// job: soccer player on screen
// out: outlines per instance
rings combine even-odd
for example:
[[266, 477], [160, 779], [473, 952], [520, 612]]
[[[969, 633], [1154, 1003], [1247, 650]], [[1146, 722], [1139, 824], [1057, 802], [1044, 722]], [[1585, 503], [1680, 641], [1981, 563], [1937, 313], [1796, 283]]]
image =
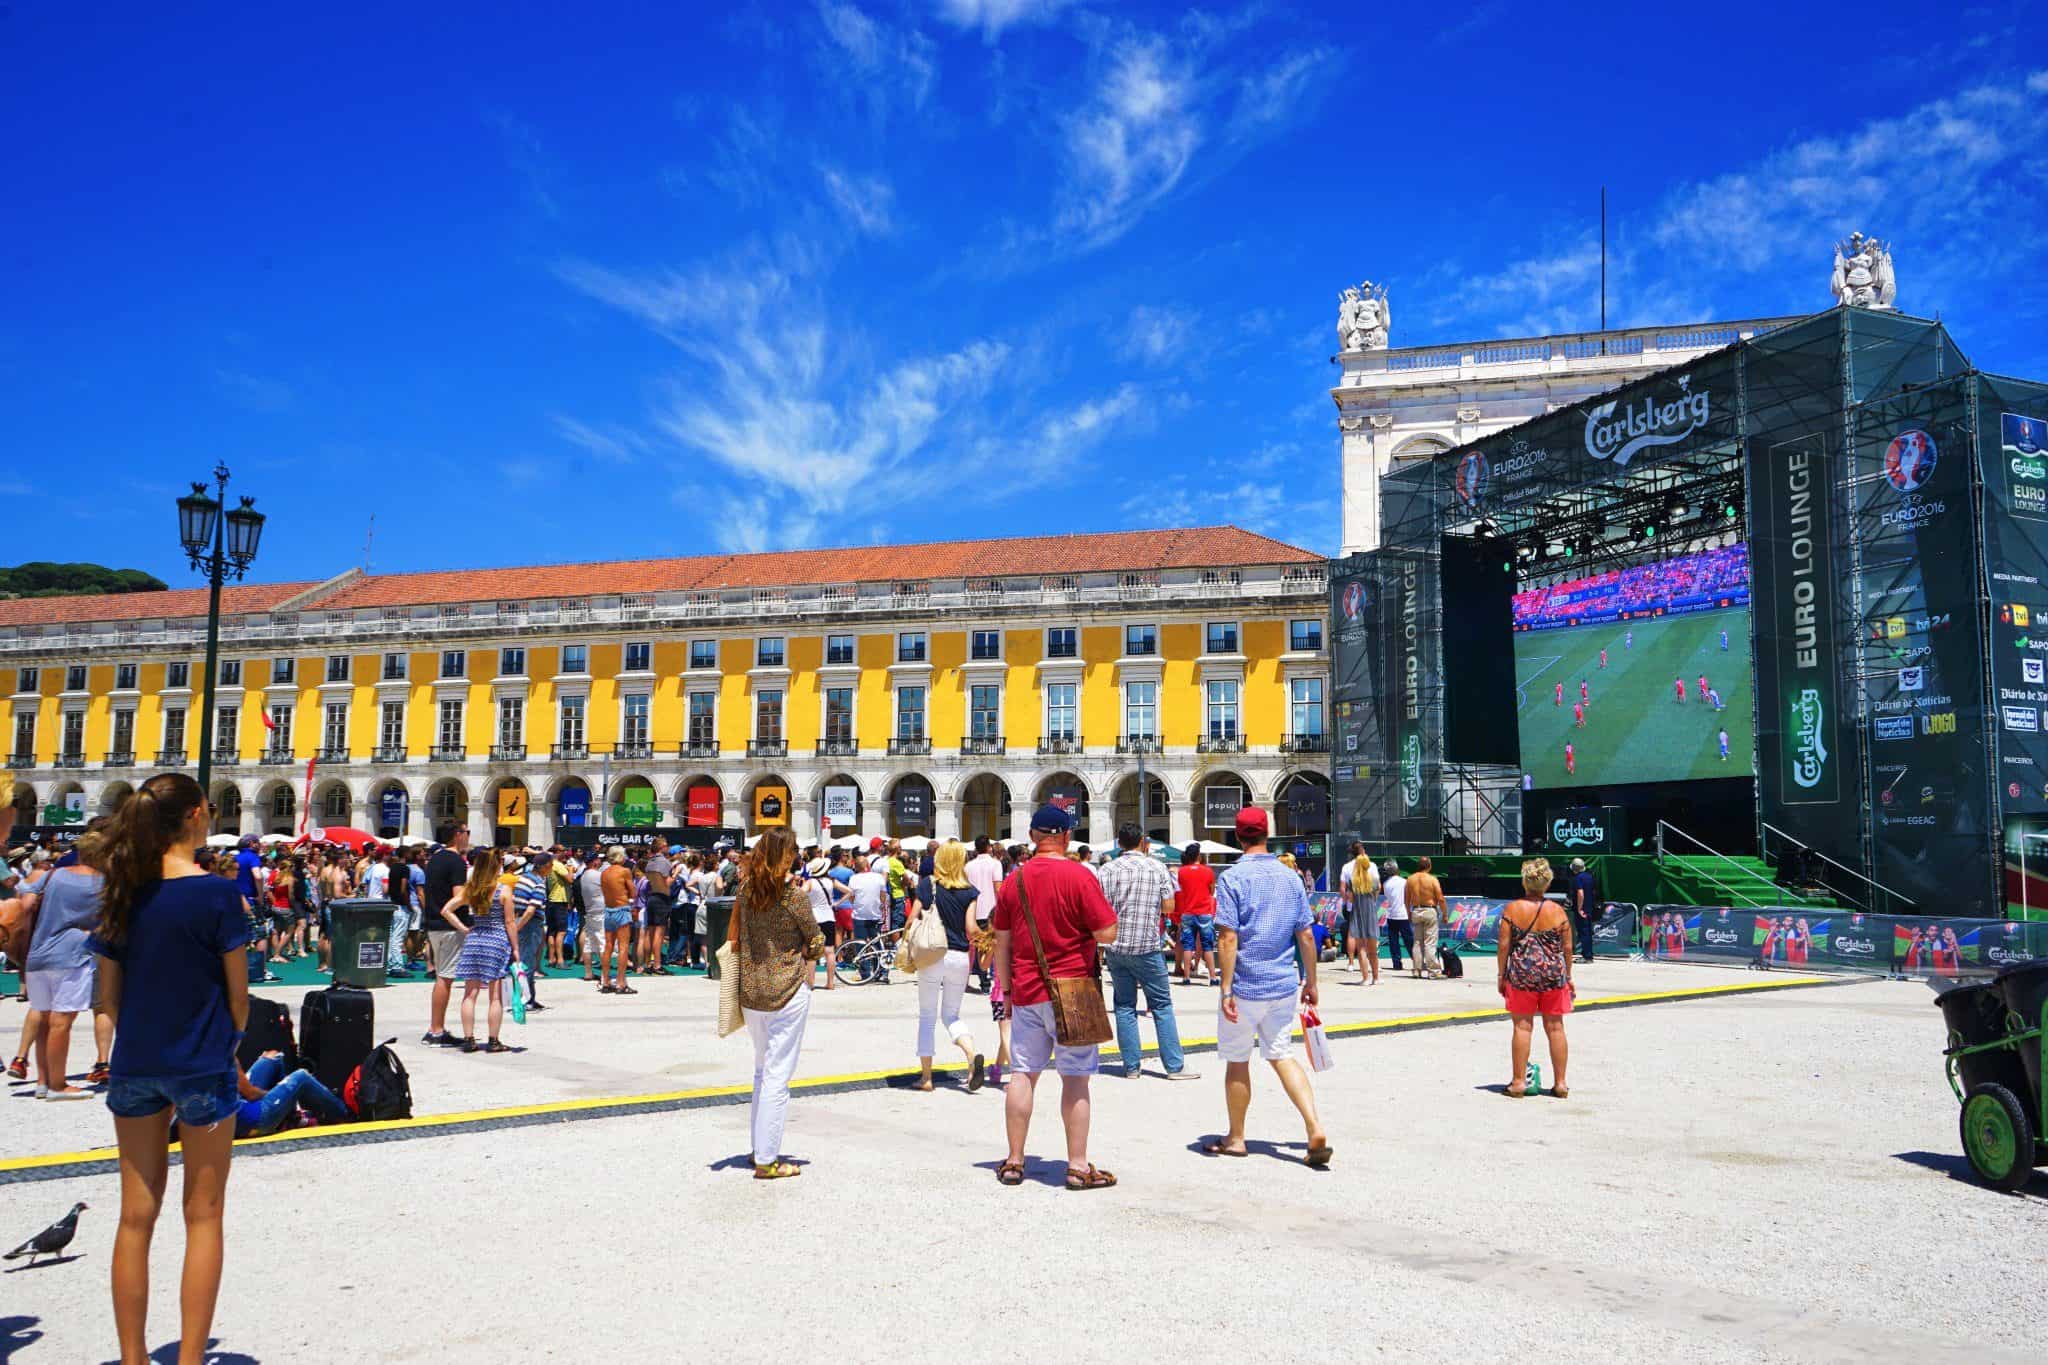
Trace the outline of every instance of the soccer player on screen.
[[1599, 667], [1604, 670], [1608, 667], [1608, 653], [1607, 649], [1603, 647], [1600, 652], [1599, 657]]
[[1633, 635], [1632, 628], [1625, 633], [1625, 651], [1632, 651]]
[[1698, 678], [1699, 699], [1704, 703], [1709, 702], [1709, 686], [1707, 674], [1702, 673]]
[[1720, 633], [1719, 640], [1720, 649], [1725, 652], [1729, 649], [1729, 638], [1727, 630], [1723, 629]]
[[1573, 744], [1567, 740], [1564, 749], [1565, 764], [1568, 776], [1575, 775], [1575, 753]]
[[1561, 709], [1564, 686], [1561, 681], [1556, 685], [1555, 692], [1555, 706]]
[[1580, 698], [1582, 703], [1588, 703], [1590, 699], [1588, 684], [1586, 680], [1582, 678], [1580, 693]]
[[1718, 740], [1720, 761], [1725, 762], [1729, 759], [1730, 746], [1729, 737], [1725, 727], [1719, 729]]
[[1708, 699], [1711, 709], [1717, 712], [1724, 709], [1718, 690], [1711, 690], [1708, 694]]
[[1576, 728], [1585, 728], [1585, 707], [1584, 702], [1575, 703], [1574, 710]]
[[1681, 675], [1674, 678], [1675, 698], [1676, 702], [1684, 703], [1686, 695], [1686, 685]]

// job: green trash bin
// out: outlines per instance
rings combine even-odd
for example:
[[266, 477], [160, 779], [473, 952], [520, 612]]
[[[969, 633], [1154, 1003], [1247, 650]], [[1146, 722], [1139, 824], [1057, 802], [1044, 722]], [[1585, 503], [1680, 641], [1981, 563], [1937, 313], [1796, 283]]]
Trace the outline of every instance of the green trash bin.
[[389, 936], [396, 907], [390, 900], [357, 898], [335, 901], [330, 904], [331, 959], [334, 983], [374, 989], [387, 985]]
[[732, 897], [713, 897], [706, 900], [704, 910], [706, 928], [705, 937], [705, 949], [707, 957], [707, 978], [715, 980], [720, 977], [717, 949], [726, 939], [730, 926], [730, 917], [734, 901]]

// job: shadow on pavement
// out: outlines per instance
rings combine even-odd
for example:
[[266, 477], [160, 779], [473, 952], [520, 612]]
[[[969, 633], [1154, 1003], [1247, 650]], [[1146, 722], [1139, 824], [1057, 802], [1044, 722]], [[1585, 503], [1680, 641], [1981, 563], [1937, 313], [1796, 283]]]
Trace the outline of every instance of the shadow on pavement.
[[1261, 1157], [1294, 1165], [1306, 1165], [1306, 1141], [1278, 1143], [1260, 1139], [1245, 1139], [1246, 1156], [1242, 1158], [1220, 1153], [1211, 1153], [1204, 1151], [1205, 1144], [1222, 1142], [1222, 1135], [1209, 1134], [1187, 1144], [1187, 1151], [1209, 1160], [1225, 1161]]
[[40, 1319], [32, 1316], [12, 1315], [0, 1317], [0, 1365], [12, 1360], [16, 1354], [41, 1339], [44, 1334], [38, 1326]]
[[[1027, 1183], [1035, 1183], [1064, 1191], [1068, 1164], [1063, 1160], [1054, 1161], [1027, 1157], [1025, 1163], [1024, 1178]], [[974, 1163], [975, 1167], [993, 1174], [1003, 1165], [1001, 1158]]]
[[[1957, 1153], [1938, 1153], [1923, 1151], [1893, 1153], [1893, 1159], [1945, 1174], [1952, 1180], [1973, 1185], [1981, 1185], [1964, 1156]], [[2048, 1181], [2040, 1171], [2036, 1171], [2027, 1185], [2012, 1193], [2037, 1201], [2048, 1199]]]
[[[67, 1255], [45, 1257], [30, 1264], [10, 1268], [3, 1273], [10, 1275], [22, 1273], [32, 1270], [40, 1270], [81, 1260], [83, 1253], [72, 1253]], [[0, 1360], [4, 1360], [5, 1356], [0, 1356]]]

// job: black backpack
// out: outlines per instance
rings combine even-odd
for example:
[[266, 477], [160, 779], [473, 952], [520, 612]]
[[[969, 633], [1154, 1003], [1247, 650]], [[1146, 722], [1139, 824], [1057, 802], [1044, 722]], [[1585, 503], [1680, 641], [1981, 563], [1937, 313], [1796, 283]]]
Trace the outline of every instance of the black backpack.
[[1446, 979], [1462, 979], [1464, 972], [1462, 961], [1455, 948], [1445, 943], [1440, 945], [1439, 957], [1442, 974]]
[[343, 1099], [359, 1119], [369, 1121], [410, 1119], [413, 1115], [408, 1073], [389, 1042], [375, 1048], [351, 1074], [344, 1088]]

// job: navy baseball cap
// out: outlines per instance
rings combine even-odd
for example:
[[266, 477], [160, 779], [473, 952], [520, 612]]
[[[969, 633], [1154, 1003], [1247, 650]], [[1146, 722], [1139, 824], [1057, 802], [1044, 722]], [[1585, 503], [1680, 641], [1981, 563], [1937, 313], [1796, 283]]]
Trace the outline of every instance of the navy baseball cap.
[[1056, 833], [1071, 831], [1074, 822], [1069, 811], [1060, 805], [1049, 803], [1040, 808], [1031, 818], [1030, 829]]

